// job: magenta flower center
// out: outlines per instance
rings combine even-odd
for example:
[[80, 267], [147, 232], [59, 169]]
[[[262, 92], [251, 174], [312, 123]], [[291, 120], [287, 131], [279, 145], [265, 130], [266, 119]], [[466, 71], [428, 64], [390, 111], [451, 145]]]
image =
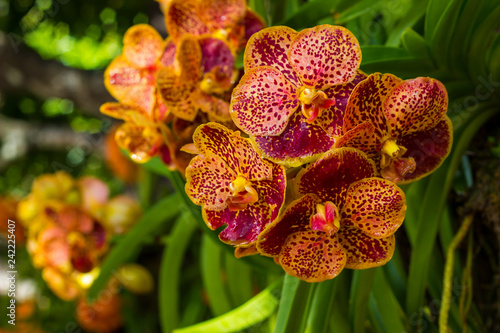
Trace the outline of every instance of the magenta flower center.
[[299, 95], [299, 100], [301, 103], [301, 110], [308, 123], [312, 123], [316, 118], [320, 116], [322, 111], [329, 108], [334, 105], [336, 101], [334, 98], [330, 99], [323, 91], [310, 88], [303, 87]]

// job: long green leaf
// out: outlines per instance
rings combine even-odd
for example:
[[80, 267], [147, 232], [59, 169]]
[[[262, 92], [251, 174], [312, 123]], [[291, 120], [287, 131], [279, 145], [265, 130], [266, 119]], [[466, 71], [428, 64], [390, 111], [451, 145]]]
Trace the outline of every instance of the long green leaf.
[[222, 248], [210, 238], [205, 233], [202, 239], [201, 254], [201, 268], [203, 283], [209, 299], [210, 308], [214, 316], [218, 316], [230, 311], [232, 307], [227, 291], [222, 279]]
[[385, 45], [388, 46], [395, 46], [399, 45], [400, 40], [404, 31], [412, 27], [422, 18], [426, 11], [428, 0], [420, 0], [416, 1], [412, 1], [410, 7], [407, 11], [405, 15], [398, 19], [397, 24], [390, 28], [388, 32], [388, 36]]
[[143, 216], [136, 224], [112, 249], [109, 254], [103, 262], [99, 276], [93, 283], [88, 292], [88, 299], [91, 300], [95, 299], [99, 293], [106, 285], [116, 269], [121, 265], [132, 259], [136, 255], [140, 252], [141, 246], [150, 236], [155, 234], [162, 224], [178, 215], [181, 206], [178, 195], [172, 195], [161, 200], [145, 212]]
[[431, 59], [430, 50], [429, 52], [428, 46], [424, 38], [412, 29], [411, 28], [407, 28], [402, 35], [402, 42], [404, 47], [409, 55], [416, 58]]
[[427, 59], [411, 58], [396, 58], [392, 59], [386, 59], [379, 61], [363, 64], [359, 67], [364, 71], [369, 74], [374, 72], [391, 73], [404, 79], [417, 77], [418, 76], [428, 76], [434, 69], [434, 65], [431, 60]]
[[378, 45], [370, 45], [361, 47], [362, 55], [362, 64], [366, 64], [370, 63], [377, 62], [388, 59], [405, 58], [409, 58], [408, 54], [405, 50], [401, 48], [393, 47]]
[[327, 331], [329, 321], [334, 302], [336, 291], [339, 284], [337, 278], [325, 281], [318, 284], [318, 285], [314, 292], [314, 295], [304, 331], [306, 333], [323, 333]]
[[351, 6], [344, 10], [336, 13], [335, 18], [335, 24], [342, 24], [358, 17], [369, 11], [380, 4], [380, 0], [361, 0], [359, 1], [351, 2]]
[[406, 331], [410, 328], [404, 312], [401, 306], [397, 300], [388, 281], [385, 276], [383, 270], [379, 269], [376, 272], [370, 297], [370, 314], [372, 324], [375, 320], [380, 328], [378, 331], [382, 333], [398, 333]]
[[283, 25], [299, 30], [303, 28], [313, 27], [322, 19], [329, 16], [333, 15], [332, 11], [338, 0], [317, 0], [308, 2], [300, 7], [292, 16], [286, 18], [281, 22], [276, 25]]
[[235, 258], [233, 254], [227, 253], [225, 255], [225, 265], [227, 274], [227, 278], [229, 290], [233, 304], [238, 306], [242, 304], [251, 298], [253, 289], [252, 271], [249, 265], [244, 262], [240, 260]]
[[457, 22], [459, 13], [462, 7], [463, 0], [453, 0], [448, 2], [448, 4], [445, 10], [442, 14], [429, 41], [431, 52], [439, 67], [444, 68], [448, 68], [448, 55], [450, 42], [455, 26]]
[[349, 315], [351, 325], [354, 333], [360, 333], [365, 331], [365, 324], [367, 319], [368, 309], [368, 303], [376, 271], [380, 268], [374, 268], [370, 269], [355, 271], [352, 283], [350, 301], [351, 299]]
[[303, 318], [302, 316], [306, 307], [307, 301], [309, 297], [309, 293], [311, 286], [309, 283], [302, 281], [297, 278], [287, 275], [285, 275], [280, 305], [274, 333], [299, 333]]
[[428, 4], [427, 9], [425, 16], [425, 36], [426, 40], [430, 43], [434, 35], [436, 29], [444, 11], [445, 11], [449, 1], [435, 0], [430, 0]]
[[166, 333], [170, 332], [179, 325], [179, 297], [180, 277], [183, 259], [191, 238], [197, 226], [193, 219], [191, 213], [186, 211], [179, 217], [170, 234], [169, 241], [164, 251], [160, 268], [158, 285], [159, 285], [158, 299], [159, 301], [159, 313], [162, 332]]
[[210, 320], [192, 326], [174, 330], [173, 333], [223, 333], [238, 332], [258, 324], [275, 312], [279, 302], [279, 290], [282, 284], [282, 280], [278, 280], [257, 295], [241, 306], [225, 314]]

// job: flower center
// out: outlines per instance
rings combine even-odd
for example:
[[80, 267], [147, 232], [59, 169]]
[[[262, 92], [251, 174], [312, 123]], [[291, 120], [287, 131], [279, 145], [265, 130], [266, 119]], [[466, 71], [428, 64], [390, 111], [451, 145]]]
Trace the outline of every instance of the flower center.
[[299, 100], [301, 103], [301, 110], [308, 123], [312, 123], [317, 117], [321, 115], [321, 112], [325, 109], [329, 108], [335, 104], [335, 98], [330, 99], [323, 91], [318, 91], [313, 88], [306, 88], [304, 87], [299, 95]]
[[232, 194], [228, 197], [227, 202], [230, 210], [236, 211], [237, 210], [241, 210], [246, 208], [248, 204], [252, 204], [258, 201], [258, 195], [256, 191], [252, 186], [250, 181], [248, 181], [244, 176], [238, 176], [234, 181], [230, 183], [229, 188]]
[[402, 146], [398, 146], [395, 139], [387, 139], [383, 144], [381, 150], [381, 159], [380, 161], [381, 173], [383, 177], [396, 183], [403, 179], [406, 174], [409, 173], [414, 172], [416, 168], [416, 164], [413, 157], [406, 158], [402, 157], [408, 150]]
[[310, 226], [312, 230], [321, 231], [331, 235], [338, 231], [340, 227], [340, 215], [338, 209], [334, 203], [328, 201], [324, 204], [316, 204], [316, 214], [311, 217], [310, 222]]

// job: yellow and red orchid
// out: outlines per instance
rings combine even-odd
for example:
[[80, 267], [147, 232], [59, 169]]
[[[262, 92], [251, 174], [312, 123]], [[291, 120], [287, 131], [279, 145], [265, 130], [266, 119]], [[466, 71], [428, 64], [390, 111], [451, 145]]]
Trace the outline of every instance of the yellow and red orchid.
[[169, 152], [169, 147], [173, 141], [171, 132], [164, 122], [160, 121], [156, 121], [142, 108], [134, 104], [117, 103], [109, 102], [102, 105], [100, 109], [100, 113], [126, 121], [116, 131], [115, 138], [116, 142], [120, 148], [126, 150], [132, 160], [138, 163], [144, 163], [160, 153], [165, 149]]
[[[105, 183], [95, 177], [83, 177], [77, 180], [73, 179], [70, 175], [64, 172], [42, 175], [33, 182], [31, 193], [18, 204], [18, 216], [21, 223], [27, 230], [28, 237], [27, 248], [34, 266], [42, 270], [42, 276], [57, 296], [64, 300], [72, 300], [82, 295], [84, 291], [97, 276], [101, 262], [108, 249], [108, 242], [111, 234], [121, 232], [137, 221], [141, 210], [135, 200], [121, 196], [109, 200], [109, 190]], [[124, 210], [123, 205], [127, 206]]]
[[228, 97], [237, 73], [234, 67], [234, 57], [226, 43], [219, 39], [206, 36], [199, 37], [188, 34], [183, 36], [178, 43], [175, 56], [174, 69], [167, 67], [160, 69], [156, 79], [157, 87], [165, 105], [172, 114], [187, 121], [194, 121], [199, 110], [208, 114], [212, 121], [230, 121]]
[[403, 80], [391, 74], [384, 74], [376, 73], [371, 75], [357, 86], [352, 93], [346, 108], [343, 129], [346, 137], [338, 141], [338, 145], [354, 147], [364, 151], [368, 156], [376, 161], [379, 172], [385, 178], [401, 184], [409, 183], [419, 179], [429, 174], [439, 167], [451, 150], [452, 140], [452, 123], [446, 114], [448, 103], [448, 98], [446, 89], [442, 83], [434, 79], [421, 77], [415, 79]]
[[245, 74], [233, 92], [230, 108], [232, 118], [236, 125], [253, 139], [263, 156], [277, 163], [282, 163], [289, 166], [298, 166], [312, 161], [331, 148], [342, 133], [343, 117], [348, 98], [352, 90], [366, 75], [358, 70], [361, 60], [361, 52], [358, 42], [352, 33], [343, 27], [327, 25], [323, 25], [297, 32], [290, 28], [281, 26], [264, 29], [253, 35], [248, 42], [244, 59]]
[[265, 25], [261, 17], [246, 7], [246, 0], [170, 0], [161, 2], [165, 10], [165, 19], [167, 30], [175, 43], [178, 43], [184, 35], [189, 34], [197, 36], [207, 35], [226, 41], [234, 54], [244, 49], [249, 37], [260, 29], [264, 28]]
[[258, 237], [257, 248], [261, 254], [274, 257], [287, 273], [309, 282], [317, 282], [334, 278], [345, 268], [362, 269], [383, 265], [391, 259], [395, 245], [394, 233], [403, 222], [406, 210], [406, 199], [403, 191], [390, 181], [375, 177], [377, 173], [375, 164], [362, 152], [353, 148], [341, 148], [328, 151], [322, 157], [299, 172], [295, 180], [295, 190], [301, 197], [290, 204], [277, 220], [268, 226]]
[[214, 230], [224, 225], [228, 225], [218, 236], [224, 242], [235, 246], [248, 247], [254, 244], [259, 233], [276, 218], [283, 204], [286, 184], [284, 167], [261, 159], [253, 147], [249, 139], [241, 137], [239, 132], [234, 132], [217, 123], [208, 123], [198, 127], [193, 136], [193, 144], [188, 151], [199, 154], [191, 160], [186, 170], [186, 193], [195, 204], [202, 206], [203, 218], [210, 229]]
[[175, 52], [175, 44], [168, 38], [166, 42], [154, 28], [146, 24], [139, 24], [128, 29], [124, 36], [123, 42], [124, 44], [123, 53], [114, 59], [107, 68], [104, 75], [104, 82], [107, 89], [112, 96], [122, 103], [136, 105], [143, 109], [150, 118], [156, 121], [163, 121], [168, 114], [167, 110], [161, 99], [157, 94], [156, 87], [156, 74], [159, 69], [165, 66], [172, 66]]

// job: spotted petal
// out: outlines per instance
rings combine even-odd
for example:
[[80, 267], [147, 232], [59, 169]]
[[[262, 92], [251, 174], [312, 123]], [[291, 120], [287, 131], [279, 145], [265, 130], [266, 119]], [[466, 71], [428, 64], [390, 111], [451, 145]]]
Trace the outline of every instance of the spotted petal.
[[127, 122], [121, 125], [116, 132], [115, 138], [118, 145], [123, 149], [127, 150], [132, 160], [138, 163], [144, 163], [157, 154], [159, 149], [162, 145], [164, 140], [162, 135], [156, 127], [136, 125], [136, 124]]
[[201, 155], [217, 155], [227, 164], [230, 169], [250, 180], [260, 180], [271, 179], [272, 171], [271, 163], [261, 159], [253, 147], [249, 139], [242, 138], [239, 132], [232, 132], [223, 125], [215, 123], [208, 123], [198, 127], [193, 136], [193, 142]]
[[334, 85], [347, 83], [354, 79], [361, 62], [361, 52], [358, 41], [350, 31], [340, 26], [325, 25], [321, 25], [314, 28], [304, 29], [296, 35], [287, 53], [291, 65], [305, 86], [323, 90]]
[[199, 6], [199, 1], [195, 0], [172, 0], [165, 12], [165, 19], [167, 30], [175, 43], [177, 43], [183, 35], [188, 34], [197, 35], [197, 36], [209, 33], [209, 30], [202, 18]]
[[332, 201], [341, 211], [345, 200], [349, 186], [356, 181], [376, 175], [376, 167], [373, 161], [369, 159], [362, 151], [352, 148], [342, 148], [338, 149], [333, 149], [327, 152], [318, 160], [300, 171], [296, 178], [296, 189], [299, 194], [313, 193], [320, 197], [323, 201]]
[[383, 265], [391, 259], [395, 249], [395, 237], [392, 235], [386, 238], [376, 239], [368, 236], [358, 229], [353, 227], [342, 226], [340, 230], [336, 234], [347, 255], [347, 259], [345, 268], [354, 269], [365, 269]]
[[162, 54], [163, 48], [163, 39], [155, 29], [149, 25], [145, 24], [139, 24], [133, 26], [126, 31], [123, 41], [124, 45], [123, 49], [123, 53], [125, 57], [131, 65], [137, 68], [146, 68], [155, 66], [157, 61]]
[[398, 137], [419, 131], [427, 131], [434, 127], [443, 117], [446, 113], [448, 105], [448, 98], [446, 89], [442, 83], [434, 79], [428, 78], [420, 77], [415, 79], [403, 81], [391, 91], [383, 105], [385, 117], [386, 117], [389, 131], [391, 137]]
[[287, 126], [281, 134], [276, 136], [256, 136], [252, 138], [256, 144], [257, 148], [264, 157], [274, 162], [294, 167], [299, 166], [317, 159], [323, 153], [329, 150], [335, 144], [335, 139], [327, 135], [323, 129], [315, 123], [308, 123], [299, 111], [291, 116]]
[[272, 179], [252, 182], [252, 185], [258, 194], [259, 200], [253, 204], [249, 204], [246, 208], [242, 210], [234, 211], [227, 209], [219, 211], [204, 209], [203, 214], [204, 220], [211, 229], [215, 230], [223, 225], [228, 225], [219, 235], [219, 239], [228, 244], [248, 247], [252, 245], [257, 241], [258, 235], [272, 222], [276, 219], [284, 201], [286, 182], [285, 177], [285, 171], [282, 166], [274, 165], [272, 172]]
[[245, 32], [244, 36], [240, 39], [239, 44], [240, 42], [239, 49], [240, 51], [245, 50], [245, 47], [252, 35], [263, 29], [266, 25], [264, 21], [258, 14], [247, 8], [243, 20], [238, 24], [242, 24]]
[[199, 13], [203, 13], [203, 18], [205, 23], [209, 29], [215, 31], [215, 30], [231, 28], [233, 26], [244, 17], [246, 5], [245, 0], [204, 0], [199, 2]]
[[323, 91], [330, 100], [335, 100], [335, 104], [329, 108], [322, 111], [319, 117], [315, 118], [315, 123], [321, 127], [329, 135], [339, 137], [343, 134], [342, 130], [345, 111], [350, 95], [357, 84], [366, 79], [367, 75], [358, 70], [356, 75], [352, 81], [348, 83], [336, 85]]
[[335, 235], [330, 236], [323, 232], [315, 231], [305, 231], [294, 233], [288, 237], [283, 247], [279, 256], [279, 262], [284, 270], [290, 275], [308, 282], [321, 282], [336, 277], [343, 269], [346, 263], [346, 253], [337, 239]]
[[211, 71], [217, 69], [219, 75], [222, 75], [230, 79], [234, 68], [234, 57], [228, 45], [223, 41], [219, 39], [208, 37], [199, 39], [202, 57], [201, 66], [203, 68], [203, 72], [206, 73]]
[[427, 175], [437, 169], [448, 155], [451, 149], [453, 138], [452, 124], [448, 116], [444, 116], [442, 120], [433, 128], [429, 130], [415, 132], [400, 138], [399, 143], [407, 149], [406, 154], [402, 157], [410, 157], [414, 159], [416, 164], [416, 168], [414, 172], [405, 175], [403, 179], [397, 184], [405, 184], [419, 179]]
[[349, 225], [354, 226], [369, 236], [377, 239], [387, 237], [393, 234], [402, 224], [405, 216], [406, 208], [406, 201], [404, 192], [392, 182], [381, 178], [366, 178], [351, 185], [348, 190], [344, 206], [341, 213], [343, 225]]
[[155, 72], [147, 69], [137, 69], [130, 64], [122, 54], [112, 61], [105, 71], [104, 78], [105, 87], [114, 98], [123, 103], [128, 103], [138, 105], [151, 115], [155, 102], [155, 95], [154, 76]]
[[296, 110], [299, 104], [297, 89], [275, 68], [263, 66], [249, 70], [242, 78], [239, 84], [234, 88], [230, 108], [231, 115], [236, 125], [246, 133], [252, 135], [278, 135], [283, 132], [287, 124], [289, 116]]
[[199, 155], [193, 158], [186, 169], [186, 184], [185, 189], [186, 193], [195, 204], [203, 207], [204, 209], [220, 211], [228, 207], [226, 201], [230, 194], [229, 190], [229, 185], [237, 176], [234, 171], [229, 168], [225, 162], [219, 157], [215, 155], [205, 156]]
[[131, 121], [139, 123], [144, 122], [149, 120], [149, 115], [141, 108], [133, 104], [115, 103], [109, 102], [104, 104], [100, 108], [100, 112], [104, 114], [114, 118], [119, 119], [126, 121]]
[[343, 132], [346, 133], [356, 126], [365, 122], [370, 122], [374, 127], [374, 135], [382, 140], [384, 139], [388, 130], [383, 110], [384, 104], [388, 94], [403, 81], [392, 74], [385, 74], [375, 73], [368, 76], [368, 78], [357, 85], [350, 96], [346, 109], [344, 119]]
[[310, 230], [310, 219], [316, 212], [316, 205], [323, 202], [315, 194], [308, 194], [292, 202], [281, 215], [281, 216], [266, 228], [259, 236], [257, 244], [258, 250], [264, 255], [274, 257], [278, 256], [288, 237], [294, 233], [303, 232]]
[[199, 42], [198, 38], [191, 35], [186, 35], [181, 38], [177, 46], [175, 60], [180, 73], [179, 75], [181, 80], [193, 83], [197, 82], [201, 77], [201, 71], [202, 51]]
[[286, 53], [292, 41], [298, 33], [291, 28], [284, 26], [276, 26], [264, 29], [254, 34], [249, 40], [245, 51], [244, 60], [244, 66], [246, 72], [253, 68], [261, 66], [269, 66], [273, 67], [279, 71], [293, 84], [298, 87], [301, 86], [300, 80], [298, 78], [290, 63]]

